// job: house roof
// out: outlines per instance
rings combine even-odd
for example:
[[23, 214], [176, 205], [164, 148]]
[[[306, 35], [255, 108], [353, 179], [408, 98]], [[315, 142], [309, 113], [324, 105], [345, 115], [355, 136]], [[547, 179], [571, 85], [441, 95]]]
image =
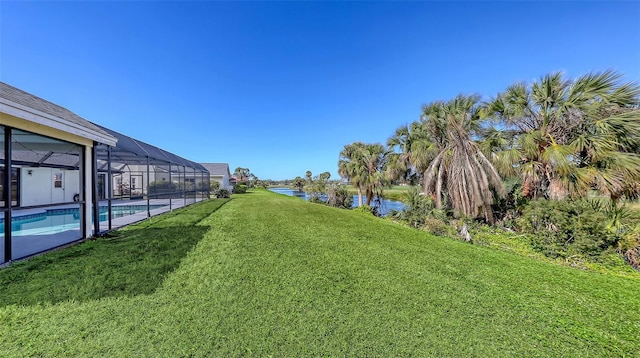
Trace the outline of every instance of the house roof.
[[10, 114], [30, 121], [39, 123], [103, 143], [110, 145], [115, 145], [117, 139], [112, 136], [94, 124], [65, 108], [14, 87], [3, 82], [0, 82], [0, 112]]
[[228, 163], [199, 163], [203, 166], [208, 170], [211, 176], [222, 175], [226, 175], [230, 176], [229, 166]]
[[[114, 167], [114, 163], [133, 164], [172, 164], [192, 168], [196, 171], [205, 172], [206, 168], [197, 163], [181, 157], [157, 147], [88, 121], [65, 108], [28, 93], [0, 81], [0, 112], [9, 114], [29, 121], [38, 123], [91, 139], [100, 143], [95, 147], [101, 171], [106, 170], [107, 151], [111, 150], [112, 160], [112, 170], [121, 170]], [[65, 143], [52, 139], [47, 139], [36, 136], [38, 142], [33, 142], [34, 135], [26, 133], [20, 139], [23, 143], [22, 150], [17, 148], [13, 150], [16, 163], [27, 165], [78, 168], [79, 162], [79, 151]], [[0, 159], [4, 159], [1, 152]]]
[[[194, 162], [152, 145], [99, 125], [99, 127], [117, 139], [117, 144], [111, 148], [112, 156], [112, 162], [119, 162], [131, 164], [147, 164], [147, 156], [149, 159], [149, 164], [174, 164], [192, 168], [202, 172], [207, 171], [207, 169], [199, 163]], [[108, 148], [100, 144], [97, 148], [98, 157], [102, 159], [106, 158]]]

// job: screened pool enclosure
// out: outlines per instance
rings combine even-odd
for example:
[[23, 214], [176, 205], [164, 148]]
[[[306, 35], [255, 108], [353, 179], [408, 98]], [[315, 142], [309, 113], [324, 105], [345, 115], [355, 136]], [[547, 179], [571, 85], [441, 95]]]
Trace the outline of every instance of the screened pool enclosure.
[[125, 135], [87, 121], [61, 107], [0, 82], [0, 207], [2, 211], [0, 218], [0, 264], [23, 258], [100, 234], [143, 219], [209, 198], [209, 172], [201, 165]]

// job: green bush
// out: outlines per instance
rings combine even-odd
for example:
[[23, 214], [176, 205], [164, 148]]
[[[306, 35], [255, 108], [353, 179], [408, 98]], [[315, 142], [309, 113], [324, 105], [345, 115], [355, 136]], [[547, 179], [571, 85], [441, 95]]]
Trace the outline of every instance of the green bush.
[[583, 200], [575, 201], [536, 200], [530, 202], [523, 208], [521, 216], [515, 220], [516, 226], [521, 232], [529, 234], [533, 247], [547, 256], [567, 258], [571, 256], [588, 256], [594, 258], [610, 248], [614, 248], [620, 238], [616, 233], [608, 228], [608, 218], [605, 212], [598, 211], [589, 203]]
[[312, 203], [325, 204], [327, 203], [321, 198], [320, 194], [316, 193], [310, 193], [309, 196], [308, 201]]
[[353, 196], [347, 190], [344, 186], [335, 183], [331, 183], [327, 188], [327, 200], [326, 204], [330, 206], [335, 207], [349, 209], [352, 207], [353, 201]]
[[176, 186], [173, 182], [165, 180], [161, 180], [157, 181], [154, 181], [149, 183], [148, 189], [149, 193], [167, 192], [176, 190]]
[[214, 193], [220, 188], [220, 183], [217, 181], [214, 180], [210, 182], [210, 190], [213, 194]]
[[431, 226], [435, 223], [430, 219], [438, 219], [446, 223], [446, 211], [435, 209], [435, 203], [430, 197], [425, 195], [416, 187], [412, 187], [405, 193], [405, 199], [406, 207], [401, 211], [394, 214], [394, 218], [407, 223], [410, 226], [416, 228], [424, 228], [428, 221]]
[[458, 237], [455, 225], [448, 222], [446, 218], [440, 218], [433, 216], [427, 216], [424, 220], [424, 222], [422, 226], [423, 230], [439, 236]]
[[222, 188], [215, 191], [214, 194], [216, 198], [230, 198], [231, 194], [231, 191], [227, 189], [223, 188]]
[[367, 215], [372, 215], [377, 216], [377, 210], [375, 207], [364, 205], [356, 207], [353, 210], [356, 212], [361, 213]]
[[239, 194], [243, 194], [246, 193], [248, 188], [247, 185], [243, 184], [237, 184], [234, 186], [233, 193]]
[[154, 181], [149, 183], [148, 190], [148, 195], [154, 199], [165, 198], [169, 198], [173, 192], [177, 190], [176, 184], [170, 181], [164, 180], [160, 180], [158, 181]]

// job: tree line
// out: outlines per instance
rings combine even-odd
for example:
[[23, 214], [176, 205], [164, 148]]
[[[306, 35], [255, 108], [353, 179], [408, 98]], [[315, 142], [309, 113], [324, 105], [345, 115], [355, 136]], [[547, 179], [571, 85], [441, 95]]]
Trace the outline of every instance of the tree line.
[[[620, 74], [613, 71], [590, 73], [571, 79], [560, 73], [550, 73], [535, 81], [515, 83], [494, 97], [483, 101], [480, 95], [459, 95], [449, 100], [437, 100], [423, 106], [418, 120], [399, 127], [389, 138], [386, 144], [357, 142], [346, 145], [340, 153], [337, 171], [357, 188], [360, 204], [365, 196], [368, 204], [372, 197], [382, 195], [384, 188], [391, 183], [405, 183], [420, 188], [421, 194], [433, 202], [434, 209], [446, 211], [451, 217], [472, 219], [493, 225], [519, 215], [528, 202], [539, 200], [572, 201], [593, 197], [607, 197], [611, 208], [620, 208], [621, 199], [635, 200], [640, 196], [640, 87], [632, 82], [623, 82]], [[640, 258], [640, 242], [637, 254]]]

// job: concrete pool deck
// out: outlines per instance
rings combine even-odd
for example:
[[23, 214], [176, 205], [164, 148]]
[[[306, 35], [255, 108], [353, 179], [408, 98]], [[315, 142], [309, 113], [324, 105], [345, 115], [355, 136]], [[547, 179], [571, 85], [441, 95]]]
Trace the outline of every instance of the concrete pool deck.
[[[12, 235], [12, 259], [20, 259], [81, 240], [80, 226], [79, 222], [77, 226], [53, 227], [45, 227], [37, 231], [32, 231], [24, 235]], [[178, 198], [176, 199], [162, 199], [140, 200], [112, 200], [112, 208], [131, 206], [147, 206], [147, 202], [151, 206], [162, 206], [151, 209], [149, 213], [145, 210], [141, 212], [111, 219], [111, 231], [146, 219], [150, 217], [174, 210], [206, 199], [191, 199]], [[51, 206], [43, 208], [17, 209], [12, 210], [12, 218], [22, 217], [32, 215], [43, 214], [52, 209], [72, 209], [79, 208], [79, 204], [64, 204], [66, 205]], [[108, 221], [100, 221], [100, 232], [109, 231]], [[107, 200], [99, 202], [101, 207], [107, 207]], [[4, 255], [4, 245], [0, 246], [0, 254]], [[0, 237], [4, 237], [4, 232], [0, 232]]]

